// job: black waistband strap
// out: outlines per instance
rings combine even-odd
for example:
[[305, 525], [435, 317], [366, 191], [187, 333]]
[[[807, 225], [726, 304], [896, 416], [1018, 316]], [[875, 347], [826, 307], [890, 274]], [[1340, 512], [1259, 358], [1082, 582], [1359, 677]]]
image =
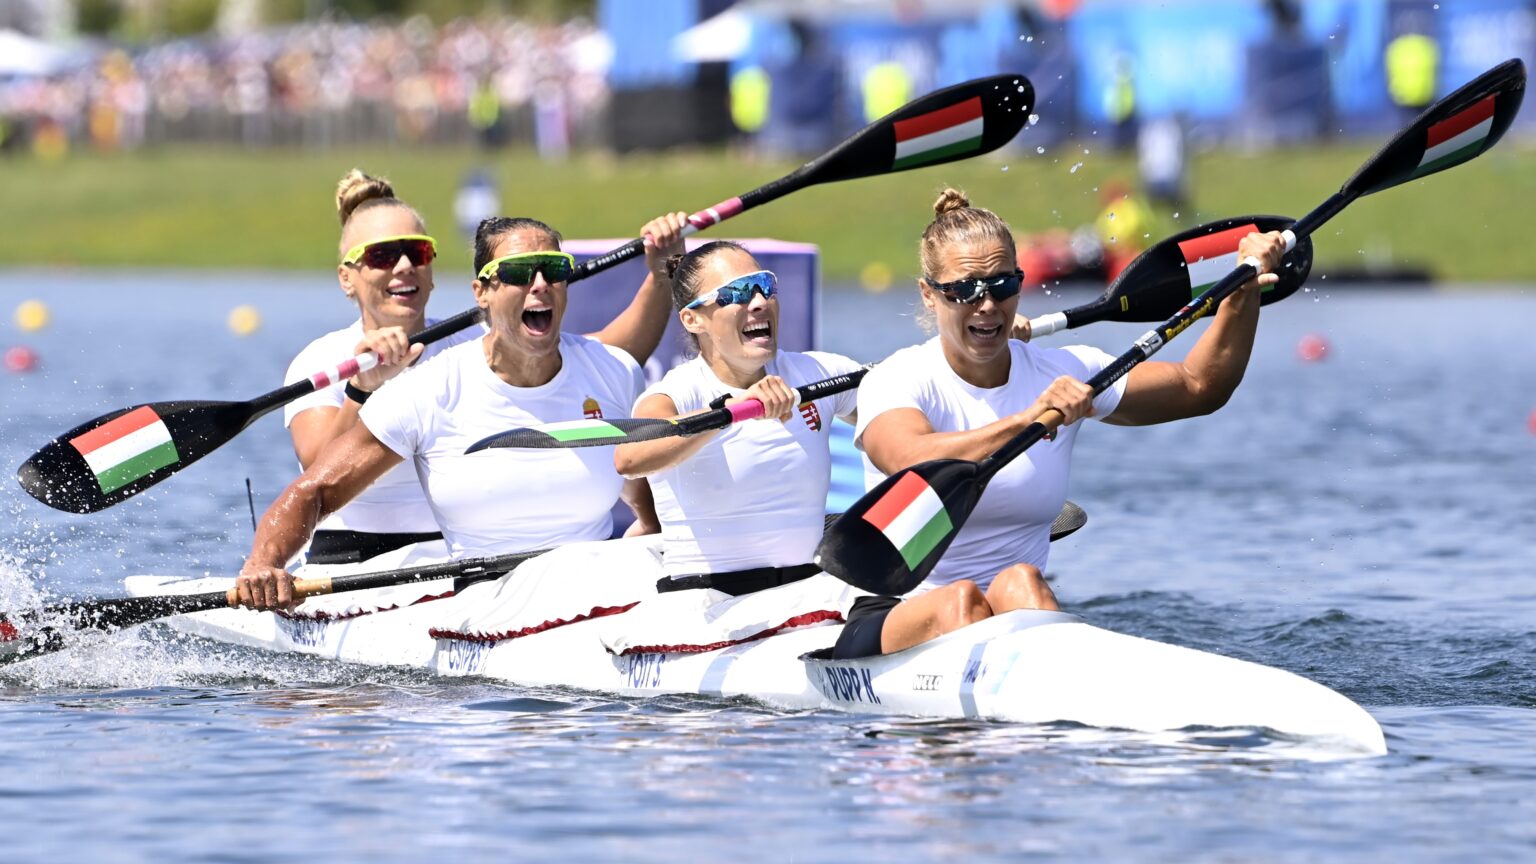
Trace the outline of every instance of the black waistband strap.
[[657, 593], [662, 593], [701, 588], [710, 588], [737, 596], [803, 580], [821, 571], [815, 564], [804, 564], [782, 568], [759, 568], [716, 574], [698, 574], [673, 577], [664, 577], [657, 582]]
[[307, 564], [337, 564], [361, 562], [377, 555], [413, 544], [443, 539], [441, 532], [421, 533], [376, 533], [345, 530], [326, 530], [315, 531], [305, 558]]

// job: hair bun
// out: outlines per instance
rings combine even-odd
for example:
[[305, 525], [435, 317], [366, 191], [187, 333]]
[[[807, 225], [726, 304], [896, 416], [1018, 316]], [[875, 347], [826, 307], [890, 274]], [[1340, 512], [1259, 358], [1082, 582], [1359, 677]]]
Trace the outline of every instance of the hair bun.
[[391, 183], [386, 179], [371, 176], [354, 167], [337, 183], [336, 202], [339, 220], [344, 227], [353, 212], [362, 204], [371, 200], [396, 198]]
[[680, 253], [669, 256], [666, 261], [666, 272], [669, 278], [675, 277], [686, 256]]
[[953, 211], [970, 207], [970, 202], [964, 192], [951, 188], [945, 188], [934, 205], [935, 217], [940, 216]]

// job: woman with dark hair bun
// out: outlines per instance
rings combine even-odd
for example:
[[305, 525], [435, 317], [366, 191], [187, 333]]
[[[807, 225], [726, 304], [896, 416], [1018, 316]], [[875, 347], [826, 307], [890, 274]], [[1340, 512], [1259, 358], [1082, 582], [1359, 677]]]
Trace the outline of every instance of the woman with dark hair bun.
[[852, 391], [801, 404], [793, 387], [858, 370], [860, 364], [836, 353], [780, 351], [778, 279], [739, 244], [717, 240], [672, 260], [672, 294], [682, 327], [697, 341], [699, 356], [675, 368], [640, 396], [634, 407], [634, 417], [668, 419], [750, 399], [762, 401], [763, 417], [693, 436], [619, 445], [613, 464], [624, 477], [648, 477], [663, 538], [661, 595], [614, 619], [604, 636], [605, 646], [615, 654], [661, 644], [678, 651], [725, 644], [791, 626], [839, 620], [854, 596], [852, 590], [809, 563], [822, 533], [830, 473], [830, 427], [834, 417], [855, 420], [855, 399]]
[[871, 488], [899, 470], [933, 459], [982, 460], [1050, 409], [1066, 417], [1051, 438], [1030, 449], [993, 477], [978, 504], [924, 584], [906, 597], [866, 597], [856, 601], [834, 651], [838, 658], [855, 658], [899, 651], [999, 613], [1026, 608], [1057, 609], [1057, 600], [1043, 577], [1051, 525], [1065, 501], [1071, 454], [1083, 418], [1091, 416], [1114, 425], [1148, 425], [1211, 413], [1226, 403], [1243, 377], [1258, 326], [1260, 286], [1274, 283], [1285, 245], [1278, 233], [1250, 234], [1240, 243], [1239, 256], [1259, 260], [1261, 274], [1226, 299], [1184, 361], [1141, 363], [1096, 398], [1085, 382], [1115, 359], [1089, 345], [1042, 349], [1008, 336], [1016, 316], [1021, 279], [1012, 231], [994, 212], [972, 206], [963, 193], [947, 188], [934, 205], [935, 216], [920, 239], [921, 301], [936, 323], [937, 337], [898, 352], [869, 373], [859, 391], [856, 442], [865, 454], [866, 484]]
[[[677, 212], [652, 220], [642, 231], [650, 274], [630, 307], [595, 337], [564, 334], [560, 329], [575, 259], [560, 249], [560, 233], [538, 220], [494, 218], [483, 221], [476, 235], [474, 295], [487, 327], [363, 400], [351, 425], [324, 448], [268, 509], [236, 586], [242, 603], [258, 609], [291, 608], [293, 578], [283, 567], [310, 537], [318, 523], [409, 460], [429, 510], [453, 557], [500, 555], [607, 537], [612, 533], [611, 509], [621, 495], [635, 508], [640, 530], [655, 530], [648, 492], [641, 483], [625, 484], [604, 453], [578, 450], [464, 452], [476, 440], [511, 427], [535, 425], [585, 416], [626, 416], [644, 382], [640, 364], [656, 347], [666, 324], [670, 282], [665, 273], [666, 258], [680, 249], [687, 214]], [[398, 238], [360, 242], [355, 260], [380, 286], [384, 304], [411, 310], [425, 304], [404, 287], [428, 284], [407, 248], [392, 262], [366, 261], [369, 244], [392, 243]], [[391, 334], [402, 343], [391, 356], [398, 367], [422, 353], [403, 348], [403, 334]]]

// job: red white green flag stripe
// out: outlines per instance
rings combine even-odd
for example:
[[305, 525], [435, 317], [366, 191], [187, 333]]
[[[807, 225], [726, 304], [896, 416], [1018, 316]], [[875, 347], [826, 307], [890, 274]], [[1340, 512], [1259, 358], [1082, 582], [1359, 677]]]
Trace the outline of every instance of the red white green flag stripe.
[[984, 128], [982, 100], [979, 96], [919, 116], [895, 122], [896, 150], [892, 169], [903, 169], [978, 150], [981, 146]]
[[915, 569], [952, 531], [953, 525], [938, 495], [921, 476], [914, 472], [908, 472], [861, 517], [881, 531], [890, 543], [898, 550], [910, 569]]
[[86, 460], [104, 494], [110, 493], [163, 467], [174, 465], [180, 459], [165, 422], [148, 406], [142, 406], [69, 441]]
[[1198, 296], [1238, 266], [1238, 245], [1245, 236], [1258, 230], [1255, 224], [1247, 224], [1178, 243], [1185, 260], [1192, 298]]
[[623, 430], [605, 421], [598, 419], [585, 419], [581, 420], [554, 423], [540, 426], [538, 430], [561, 442], [615, 438], [623, 438], [626, 434]]
[[1491, 131], [1495, 110], [1495, 96], [1490, 95], [1454, 115], [1429, 127], [1426, 140], [1426, 150], [1411, 178], [1417, 178], [1468, 160], [1478, 153]]

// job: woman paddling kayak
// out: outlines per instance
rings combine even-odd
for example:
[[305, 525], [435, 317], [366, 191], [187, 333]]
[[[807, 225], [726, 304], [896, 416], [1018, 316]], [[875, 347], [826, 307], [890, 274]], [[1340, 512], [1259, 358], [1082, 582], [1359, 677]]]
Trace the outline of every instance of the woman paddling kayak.
[[[378, 367], [297, 399], [285, 407], [284, 414], [302, 469], [314, 464], [326, 446], [357, 425], [359, 411], [370, 396], [403, 371], [454, 346], [481, 338], [485, 330], [472, 326], [427, 345], [409, 345], [409, 338], [435, 322], [425, 312], [434, 287], [433, 264], [438, 250], [418, 212], [397, 197], [389, 181], [354, 169], [340, 180], [335, 194], [341, 230], [337, 276], [341, 291], [359, 306], [359, 318], [348, 326], [316, 338], [293, 359], [284, 381], [290, 384], [345, 357], [371, 350], [381, 358]], [[306, 556], [308, 564], [356, 563], [392, 549], [443, 537], [412, 466], [400, 465], [389, 471], [318, 525]], [[659, 342], [667, 317], [668, 284], [664, 272], [664, 258], [652, 255], [655, 264], [628, 309], [594, 337], [622, 349], [643, 366]], [[675, 232], [681, 214], [673, 214], [645, 227], [642, 234]]]
[[[596, 451], [492, 451], [465, 455], [468, 445], [505, 428], [566, 420], [574, 416], [625, 416], [644, 385], [640, 366], [627, 351], [594, 338], [560, 332], [574, 259], [560, 250], [561, 235], [538, 220], [497, 218], [482, 222], [476, 234], [474, 295], [489, 329], [481, 338], [455, 346], [367, 398], [354, 425], [326, 447], [266, 512], [237, 585], [241, 603], [261, 610], [292, 606], [292, 576], [282, 567], [309, 538], [319, 520], [343, 506], [393, 468], [410, 459], [435, 521], [454, 557], [497, 555], [608, 537], [612, 530], [611, 509], [623, 490], [645, 528], [653, 521], [648, 492], [638, 480], [625, 484], [606, 455]], [[654, 273], [680, 244], [685, 213], [652, 220], [645, 252]], [[643, 315], [653, 348], [665, 323], [665, 316]]]
[[[724, 642], [743, 624], [726, 614], [740, 596], [761, 592], [750, 619], [761, 622], [755, 633], [819, 611], [840, 618], [853, 593], [809, 562], [823, 531], [825, 504], [830, 478], [830, 429], [833, 418], [855, 419], [855, 398], [853, 390], [801, 405], [792, 387], [855, 371], [860, 364], [844, 356], [822, 352], [791, 352], [778, 349], [779, 307], [776, 276], [737, 243], [716, 240], [674, 260], [672, 292], [682, 327], [697, 340], [698, 356], [672, 370], [638, 399], [633, 410], [636, 418], [669, 419], [751, 399], [761, 400], [765, 411], [759, 419], [692, 436], [620, 445], [614, 452], [615, 468], [626, 477], [649, 477], [663, 537], [663, 576], [656, 588], [662, 595], [698, 588], [713, 589], [709, 595], [676, 602], [648, 600], [612, 623], [603, 641], [617, 654], [665, 643], [672, 650]], [[700, 638], [696, 632], [705, 621], [716, 622], [716, 631]]]
[[937, 325], [938, 335], [924, 344], [901, 350], [869, 373], [859, 390], [856, 441], [865, 454], [866, 480], [871, 488], [890, 474], [928, 459], [983, 459], [1050, 408], [1066, 416], [1052, 440], [1040, 442], [994, 477], [966, 524], [918, 592], [906, 598], [870, 597], [856, 601], [834, 651], [837, 658], [855, 658], [899, 651], [998, 613], [1025, 608], [1057, 610], [1057, 600], [1041, 575], [1049, 549], [1049, 527], [1065, 499], [1071, 454], [1083, 417], [1092, 416], [1114, 425], [1149, 425], [1210, 413], [1226, 403], [1242, 379], [1257, 328], [1260, 285], [1273, 284], [1285, 246], [1278, 233], [1251, 234], [1240, 243], [1239, 256], [1260, 259], [1264, 272], [1222, 303], [1213, 321], [1182, 362], [1144, 362], [1096, 398], [1084, 382], [1113, 361], [1113, 356], [1087, 345], [1046, 349], [1008, 338], [1022, 279], [1011, 229], [991, 211], [972, 207], [963, 193], [947, 188], [935, 204], [935, 217], [920, 239], [921, 300]]

